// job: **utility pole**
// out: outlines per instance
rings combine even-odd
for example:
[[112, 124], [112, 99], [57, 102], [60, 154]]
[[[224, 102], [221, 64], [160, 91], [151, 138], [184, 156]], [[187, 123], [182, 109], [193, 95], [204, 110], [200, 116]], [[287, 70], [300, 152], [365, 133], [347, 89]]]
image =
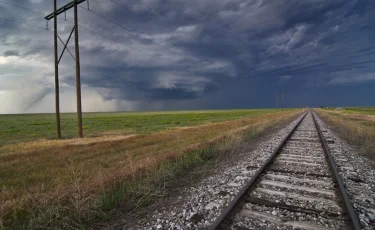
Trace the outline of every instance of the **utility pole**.
[[60, 139], [61, 139], [61, 134], [60, 117], [59, 98], [59, 80], [58, 59], [57, 30], [57, 17], [56, 13], [57, 9], [57, 5], [56, 1], [58, 0], [54, 0], [54, 50], [55, 70], [55, 102], [56, 118], [57, 138]]
[[75, 36], [75, 52], [76, 72], [76, 87], [77, 107], [77, 111], [78, 131], [78, 135], [81, 139], [83, 137], [82, 122], [82, 117], [81, 96], [81, 90], [80, 69], [80, 60], [79, 55], [78, 26], [78, 0], [75, 0], [74, 9], [74, 16]]
[[276, 107], [278, 110], [279, 106], [279, 102], [278, 93], [276, 93]]
[[[79, 47], [78, 24], [78, 5], [87, 0], [74, 0], [65, 5], [57, 10], [57, 5], [56, 0], [54, 0], [54, 12], [46, 16], [45, 19], [49, 21], [49, 20], [54, 19], [54, 47], [55, 69], [55, 87], [56, 113], [57, 133], [57, 137], [61, 138], [60, 116], [59, 101], [59, 77], [58, 66], [66, 49], [75, 61], [76, 67], [76, 85], [77, 109], [78, 131], [78, 135], [81, 139], [83, 137], [82, 120], [81, 92], [80, 68]], [[72, 30], [66, 43], [64, 43], [57, 33], [57, 16], [65, 12], [74, 7], [74, 26]], [[71, 53], [67, 46], [72, 35], [75, 30], [75, 56]], [[64, 46], [59, 58], [58, 58], [58, 53], [57, 38]]]
[[283, 111], [284, 105], [284, 95], [282, 91], [280, 94], [280, 97], [278, 92], [277, 94], [276, 92], [276, 107], [278, 110], [280, 106], [281, 110], [282, 111]]

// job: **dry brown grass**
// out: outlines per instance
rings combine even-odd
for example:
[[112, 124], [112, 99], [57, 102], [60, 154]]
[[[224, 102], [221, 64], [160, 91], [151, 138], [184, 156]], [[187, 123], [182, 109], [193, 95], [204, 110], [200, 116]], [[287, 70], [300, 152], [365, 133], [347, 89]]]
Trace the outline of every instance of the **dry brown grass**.
[[[325, 111], [327, 113], [333, 114], [337, 114], [346, 118], [353, 119], [353, 120], [357, 120], [368, 121], [375, 122], [375, 117], [374, 115], [370, 115], [358, 113], [344, 113], [346, 112], [341, 110], [337, 111], [331, 110], [329, 111]], [[320, 109], [320, 111], [324, 111], [325, 110]]]
[[[320, 109], [316, 109], [321, 118], [326, 121], [329, 125], [333, 127], [336, 132], [343, 138], [351, 144], [356, 145], [362, 154], [369, 159], [375, 164], [375, 120], [374, 116], [358, 114], [347, 114], [334, 111], [329, 111]], [[366, 121], [366, 124], [362, 123]]]
[[104, 191], [108, 192], [120, 182], [131, 180], [142, 174], [150, 171], [166, 162], [173, 162], [185, 153], [194, 150], [201, 149], [219, 142], [227, 148], [235, 142], [237, 136], [245, 132], [257, 134], [269, 126], [297, 115], [300, 111], [286, 111], [262, 116], [182, 129], [176, 129], [148, 135], [124, 136], [113, 136], [109, 138], [90, 138], [78, 140], [49, 141], [45, 140], [5, 146], [1, 150], [9, 152], [0, 154], [0, 176], [1, 180], [0, 195], [0, 225], [13, 225], [17, 222], [26, 221], [22, 224], [28, 228], [45, 227], [59, 219], [61, 224], [66, 223], [71, 224], [72, 220], [67, 221], [65, 214], [79, 222], [82, 218], [88, 220], [99, 212], [100, 201], [98, 199]]
[[70, 145], [86, 145], [94, 143], [106, 142], [122, 140], [136, 136], [134, 135], [114, 135], [110, 136], [105, 136], [86, 138], [78, 138], [62, 140], [53, 140], [41, 139], [36, 141], [24, 142], [13, 144], [11, 144], [0, 147], [0, 154], [3, 153], [3, 155], [23, 152], [38, 151], [45, 149], [58, 148]]

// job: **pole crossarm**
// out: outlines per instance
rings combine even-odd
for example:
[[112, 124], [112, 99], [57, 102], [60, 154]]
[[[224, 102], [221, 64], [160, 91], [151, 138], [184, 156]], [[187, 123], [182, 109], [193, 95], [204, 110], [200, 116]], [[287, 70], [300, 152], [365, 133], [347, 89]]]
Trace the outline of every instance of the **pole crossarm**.
[[66, 43], [63, 42], [61, 38], [57, 35], [59, 39], [64, 46], [64, 48], [59, 58], [58, 63], [60, 63], [60, 61], [63, 55], [65, 50], [67, 50], [74, 60], [75, 60], [75, 58], [70, 51], [67, 46], [69, 42], [74, 30], [75, 30], [75, 27], [73, 27], [73, 28]]
[[[75, 1], [73, 1], [56, 10], [56, 16], [61, 14], [74, 7], [75, 3]], [[54, 18], [55, 12], [54, 12], [50, 14], [45, 17], [46, 20], [50, 20]], [[85, 2], [87, 0], [78, 0], [77, 3], [78, 4]]]

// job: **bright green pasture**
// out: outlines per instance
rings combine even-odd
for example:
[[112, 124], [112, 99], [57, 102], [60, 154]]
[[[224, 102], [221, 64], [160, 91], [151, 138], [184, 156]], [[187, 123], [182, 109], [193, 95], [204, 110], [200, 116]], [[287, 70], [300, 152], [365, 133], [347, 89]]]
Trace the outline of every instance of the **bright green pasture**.
[[[205, 111], [189, 111], [167, 112], [122, 112], [100, 113], [83, 113], [83, 120], [84, 136], [98, 136], [107, 135], [102, 132], [109, 132], [117, 131], [122, 134], [141, 134], [150, 133], [176, 127], [191, 126], [236, 119], [248, 117], [254, 117], [276, 112], [278, 110], [272, 109], [259, 109], [255, 110], [227, 110]], [[21, 114], [19, 115], [0, 115], [0, 146], [5, 144], [39, 139], [44, 138], [53, 140], [56, 136], [55, 114]], [[76, 127], [77, 121], [76, 114], [72, 113], [61, 114], [62, 138], [72, 138], [77, 136]]]

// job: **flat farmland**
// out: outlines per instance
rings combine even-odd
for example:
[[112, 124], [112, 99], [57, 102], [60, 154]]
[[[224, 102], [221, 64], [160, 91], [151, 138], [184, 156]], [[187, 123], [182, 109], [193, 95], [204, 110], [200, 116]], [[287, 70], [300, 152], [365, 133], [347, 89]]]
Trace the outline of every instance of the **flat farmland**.
[[375, 124], [375, 107], [344, 107], [346, 108], [336, 109], [335, 108], [323, 109], [321, 110], [344, 120], [354, 122], [358, 125], [369, 126], [374, 126]]
[[375, 116], [375, 107], [346, 107], [341, 110], [342, 113], [353, 114], [357, 114], [370, 115]]
[[[260, 109], [258, 110], [228, 110], [206, 111], [158, 112], [126, 112], [104, 113], [83, 113], [83, 123], [84, 135], [87, 137], [93, 137], [126, 134], [147, 134], [176, 127], [180, 127], [193, 126], [232, 120], [248, 117], [256, 117], [276, 112], [271, 109]], [[56, 122], [54, 114], [20, 114], [18, 115], [0, 115], [0, 146], [5, 144], [42, 139], [56, 139]], [[77, 123], [76, 114], [70, 113], [61, 113], [61, 130], [63, 139], [73, 138], [77, 137]]]
[[375, 162], [375, 107], [348, 107], [337, 109], [333, 108], [319, 109], [317, 111], [326, 122], [334, 128], [336, 132], [340, 134], [343, 138], [351, 144], [355, 145], [359, 149], [361, 154], [362, 154], [373, 162]]
[[262, 134], [265, 130], [282, 122], [289, 121], [303, 112], [299, 109], [280, 110], [262, 110], [195, 111], [177, 112], [129, 113], [84, 113], [85, 139], [76, 139], [76, 123], [74, 114], [62, 114], [62, 129], [65, 140], [55, 140], [54, 114], [10, 115], [0, 115], [0, 132], [2, 143], [0, 147], [0, 226], [12, 229], [36, 229], [53, 227], [66, 228], [87, 228], [91, 224], [109, 217], [113, 209], [120, 206], [125, 210], [132, 210], [148, 204], [165, 192], [165, 182], [194, 169], [194, 168], [233, 150], [237, 144], [243, 142], [245, 137], [250, 138]]

